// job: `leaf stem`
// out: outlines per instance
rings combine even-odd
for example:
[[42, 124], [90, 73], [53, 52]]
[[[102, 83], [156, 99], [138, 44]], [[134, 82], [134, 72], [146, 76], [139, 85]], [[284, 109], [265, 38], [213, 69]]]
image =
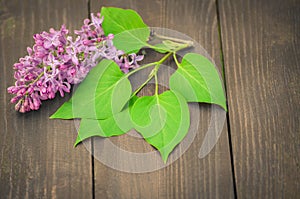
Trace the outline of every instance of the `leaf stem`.
[[173, 54], [174, 59], [177, 65], [179, 66], [179, 63], [176, 57], [176, 52], [185, 48], [192, 46], [192, 43], [188, 42], [187, 42], [175, 50], [167, 53], [164, 57], [162, 57], [159, 61], [150, 63], [140, 67], [128, 73], [125, 77], [128, 77], [133, 74], [139, 71], [149, 67], [155, 65], [155, 67], [151, 72], [147, 80], [138, 88], [137, 88], [131, 96], [132, 97], [136, 95], [153, 77], [154, 75], [155, 79], [155, 95], [158, 95], [158, 82], [157, 73], [161, 64], [165, 61]]
[[169, 52], [169, 53], [159, 60], [159, 61], [147, 64], [141, 67], [134, 70], [127, 74], [127, 76], [131, 76], [129, 75], [133, 74], [138, 71], [154, 65], [155, 65], [155, 67], [151, 72], [148, 78], [139, 88], [135, 90], [133, 94], [132, 93], [131, 97], [135, 96], [153, 77], [154, 75], [156, 78], [156, 80], [157, 94], [158, 92], [158, 87], [157, 78], [157, 74], [159, 67], [172, 53], [173, 52]]
[[154, 65], [159, 65], [163, 63], [172, 53], [173, 52], [170, 52], [166, 55], [160, 60], [156, 62], [149, 63], [138, 68], [134, 70], [133, 70], [125, 75], [127, 76], [125, 77], [128, 77], [133, 74], [139, 71]]
[[158, 65], [162, 64], [172, 53], [173, 52], [169, 52], [169, 53], [165, 55], [162, 59], [157, 62]]
[[[135, 91], [131, 96], [132, 97], [136, 95], [137, 95], [138, 91], [139, 93], [140, 91], [153, 77], [153, 76], [152, 72], [151, 72], [147, 80], [137, 89]], [[151, 70], [154, 71], [154, 70], [155, 69]]]
[[157, 71], [159, 70], [157, 70], [154, 76], [155, 78], [155, 94], [157, 97], [158, 93], [158, 84]]
[[140, 67], [134, 70], [133, 70], [128, 73], [127, 73], [125, 77], [128, 77], [133, 74], [139, 71], [149, 67], [157, 64], [157, 62], [154, 62], [147, 64]]
[[188, 45], [193, 45], [193, 42], [188, 40], [185, 40], [177, 38], [166, 36], [158, 34], [155, 32], [152, 34], [158, 38], [166, 40], [169, 40], [181, 43], [190, 44]]
[[180, 65], [177, 58], [176, 53], [174, 51], [173, 56], [174, 60], [177, 66], [180, 67]]

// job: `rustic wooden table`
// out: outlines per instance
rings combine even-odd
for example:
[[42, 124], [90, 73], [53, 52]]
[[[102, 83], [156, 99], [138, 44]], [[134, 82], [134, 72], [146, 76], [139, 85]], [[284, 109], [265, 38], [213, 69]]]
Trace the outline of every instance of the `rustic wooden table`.
[[[300, 119], [299, 115], [300, 107], [300, 65], [299, 61], [300, 27], [300, 2], [296, 0], [158, 0], [149, 1], [143, 0], [114, 1], [80, 0], [1, 0], [0, 5], [0, 108], [2, 115], [0, 122], [0, 198], [171, 198], [298, 198], [300, 193]], [[227, 92], [228, 112], [225, 126], [218, 142], [212, 151], [203, 159], [198, 158], [199, 149], [205, 134], [198, 134], [192, 144], [184, 155], [167, 167], [157, 171], [139, 174], [123, 172], [112, 169], [93, 158], [83, 145], [73, 148], [73, 143], [76, 137], [76, 129], [73, 121], [49, 120], [48, 118], [69, 96], [44, 102], [41, 110], [24, 114], [17, 113], [9, 102], [11, 96], [6, 92], [6, 88], [14, 83], [12, 65], [26, 53], [26, 47], [33, 44], [32, 34], [51, 28], [58, 28], [64, 22], [70, 30], [78, 29], [90, 12], [98, 12], [101, 6], [112, 6], [135, 9], [149, 26], [169, 28], [183, 32], [201, 44], [213, 58], [223, 74]], [[209, 107], [200, 104], [200, 114], [201, 124], [198, 131], [207, 128]], [[126, 136], [122, 136], [112, 140], [132, 147], [135, 143]], [[98, 147], [96, 140], [87, 142], [94, 151]], [[148, 150], [147, 146], [136, 144], [139, 150]]]

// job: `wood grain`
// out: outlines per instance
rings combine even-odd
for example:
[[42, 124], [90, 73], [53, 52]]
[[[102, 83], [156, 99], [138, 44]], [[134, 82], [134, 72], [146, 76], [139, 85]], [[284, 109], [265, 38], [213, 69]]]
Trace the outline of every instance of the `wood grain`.
[[0, 127], [0, 133], [1, 137], [0, 142], [0, 198], [92, 198], [92, 186], [91, 157], [84, 147], [80, 146], [74, 149], [73, 144], [76, 137], [76, 130], [73, 122], [69, 121], [49, 120], [49, 116], [67, 99], [58, 97], [53, 100], [43, 103], [42, 108], [38, 111], [22, 114], [16, 112], [10, 102], [11, 96], [7, 94], [6, 88], [14, 84], [13, 71], [13, 65], [18, 59], [26, 54], [26, 46], [33, 46], [33, 41], [32, 36], [35, 33], [47, 30], [51, 27], [58, 29], [64, 22], [70, 30], [78, 29], [81, 25], [84, 18], [88, 16], [87, 2], [83, 0], [72, 0], [64, 1], [54, 0], [50, 1], [26, 0], [11, 0], [9, 1], [0, 1], [0, 78], [1, 82], [0, 87], [0, 108], [1, 112]]
[[[229, 120], [234, 160], [234, 165], [238, 198], [297, 198], [300, 190], [299, 179], [300, 123], [299, 114], [299, 83], [300, 69], [299, 64], [300, 8], [297, 0], [278, 1], [239, 0], [225, 1], [195, 0], [185, 1], [173, 0], [157, 1], [134, 0], [126, 1], [101, 1], [91, 0], [91, 11], [96, 12], [103, 6], [114, 6], [134, 9], [138, 11], [149, 26], [164, 27], [184, 32], [202, 45], [212, 56], [221, 72], [220, 51], [217, 14], [219, 13], [229, 108]], [[0, 5], [0, 110], [2, 114], [0, 121], [0, 192], [1, 198], [93, 198], [93, 194], [97, 198], [234, 198], [227, 127], [225, 126], [218, 143], [210, 154], [202, 159], [198, 158], [199, 150], [210, 123], [211, 107], [207, 105], [200, 105], [200, 112], [193, 112], [192, 118], [198, 116], [200, 124], [195, 139], [184, 155], [164, 169], [146, 173], [128, 173], [115, 170], [94, 159], [94, 168], [89, 154], [82, 144], [73, 150], [73, 142], [76, 136], [75, 124], [71, 121], [49, 120], [48, 116], [56, 110], [68, 97], [45, 102], [40, 111], [24, 114], [16, 113], [9, 101], [11, 96], [6, 93], [6, 88], [14, 83], [12, 65], [20, 57], [25, 55], [27, 47], [33, 44], [32, 34], [51, 28], [57, 28], [64, 22], [72, 30], [79, 28], [88, 13], [88, 2], [84, 0], [69, 1], [43, 1], [35, 0], [21, 1], [13, 0], [7, 1], [1, 0]], [[120, 148], [134, 152], [153, 152], [153, 148], [139, 138], [127, 135], [108, 139]], [[98, 138], [93, 140], [96, 158], [101, 152], [116, 159], [116, 164], [120, 164], [122, 158], [119, 153], [113, 154], [105, 152], [106, 146], [102, 145], [103, 139]], [[160, 58], [147, 49], [149, 59], [144, 62]], [[144, 95], [154, 91], [151, 85], [143, 90]], [[135, 83], [147, 73], [133, 77]], [[189, 108], [194, 111], [199, 108], [193, 103]], [[122, 166], [135, 167], [134, 161]], [[166, 81], [167, 73], [160, 78]], [[174, 67], [171, 59], [167, 62]], [[185, 148], [178, 147], [179, 152]], [[141, 163], [148, 166], [146, 161]]]
[[219, 0], [220, 17], [224, 55], [229, 107], [230, 122], [238, 198], [299, 198], [300, 191], [300, 159], [299, 155], [300, 149], [300, 119], [299, 115], [300, 107], [300, 95], [299, 91], [300, 85], [299, 45], [300, 27], [300, 6], [299, 1], [295, 0], [280, 1], [276, 0], [269, 1], [249, 0], [242, 1], [236, 0], [229, 1]]
[[[233, 185], [227, 133], [227, 127], [225, 126], [218, 143], [211, 153], [203, 159], [198, 159], [198, 153], [209, 124], [211, 106], [201, 105], [198, 113], [193, 113], [198, 115], [192, 115], [199, 117], [199, 128], [193, 131], [197, 131], [197, 136], [187, 151], [176, 161], [167, 167], [160, 170], [146, 173], [133, 173], [121, 172], [103, 164], [95, 158], [95, 197], [98, 198], [204, 198], [233, 198]], [[220, 51], [215, 2], [208, 0], [198, 1], [194, 0], [188, 1], [147, 1], [143, 0], [119, 1], [101, 1], [91, 0], [91, 11], [96, 12], [100, 10], [101, 6], [113, 6], [133, 9], [137, 11], [148, 25], [154, 27], [163, 27], [173, 29], [185, 33], [201, 44], [211, 55], [221, 70], [220, 57]], [[127, 135], [109, 139], [110, 141], [119, 147], [127, 151], [144, 153], [155, 150], [147, 144], [144, 140]], [[100, 156], [108, 156], [116, 159], [115, 165], [120, 164], [124, 157], [119, 157], [121, 153], [116, 153], [112, 154], [106, 151], [107, 144], [103, 144], [103, 139], [97, 137], [94, 141], [94, 146], [96, 158]], [[130, 167], [133, 169], [137, 163], [147, 168], [147, 161], [133, 162], [126, 162], [122, 168]], [[189, 108], [194, 111], [199, 109], [197, 106], [194, 104]], [[140, 80], [141, 77], [137, 76], [134, 82]], [[149, 55], [153, 57], [154, 53]], [[153, 159], [154, 162], [159, 160]], [[151, 90], [151, 86], [147, 88]]]

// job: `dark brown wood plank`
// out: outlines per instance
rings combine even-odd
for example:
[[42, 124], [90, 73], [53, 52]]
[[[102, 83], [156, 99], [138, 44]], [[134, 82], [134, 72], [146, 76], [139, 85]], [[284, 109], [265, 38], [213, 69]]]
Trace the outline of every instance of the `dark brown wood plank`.
[[237, 191], [239, 198], [299, 198], [300, 191], [300, 174], [299, 170], [300, 160], [299, 156], [300, 146], [300, 119], [299, 115], [300, 107], [299, 79], [300, 73], [299, 59], [300, 55], [299, 46], [300, 26], [300, 6], [299, 1], [295, 0], [280, 1], [276, 0], [263, 1], [255, 0], [234, 0], [230, 1], [220, 0], [219, 3], [225, 63], [225, 70], [228, 93], [230, 122], [234, 157], [234, 164], [236, 173]]
[[11, 96], [6, 92], [6, 88], [14, 84], [13, 71], [13, 65], [18, 59], [26, 54], [26, 46], [32, 46], [33, 42], [33, 34], [44, 30], [48, 31], [52, 27], [58, 29], [64, 22], [70, 30], [78, 29], [81, 25], [84, 18], [88, 16], [87, 4], [85, 0], [75, 0], [64, 1], [54, 0], [50, 1], [24, 0], [11, 0], [9, 1], [1, 1], [0, 6], [0, 78], [1, 82], [0, 87], [0, 111], [1, 109], [0, 130], [0, 198], [92, 198], [92, 187], [91, 156], [82, 145], [75, 149], [72, 147], [76, 137], [76, 131], [74, 123], [71, 121], [50, 120], [48, 117], [69, 97], [63, 99], [59, 97], [53, 100], [44, 103], [39, 111], [22, 114], [15, 112], [14, 106], [9, 103]]
[[[198, 159], [198, 153], [207, 129], [209, 125], [210, 111], [210, 106], [201, 105], [199, 116], [200, 124], [196, 138], [188, 150], [176, 161], [164, 169], [146, 173], [131, 173], [115, 170], [99, 161], [95, 158], [95, 194], [96, 198], [203, 198], [233, 198], [233, 185], [230, 158], [226, 125], [216, 146], [209, 155], [202, 159]], [[91, 12], [96, 12], [100, 10], [101, 6], [113, 6], [133, 9], [137, 11], [148, 25], [154, 27], [164, 27], [176, 30], [185, 33], [204, 46], [218, 64], [220, 70], [220, 49], [218, 35], [217, 19], [215, 2], [208, 0], [199, 1], [195, 0], [185, 1], [148, 1], [144, 0], [118, 1], [101, 1], [91, 0]], [[135, 138], [128, 135], [124, 135], [110, 139], [115, 145], [125, 150], [140, 153], [150, 152], [154, 150], [144, 140]], [[97, 156], [105, 151], [107, 145], [103, 145], [103, 139], [97, 137], [94, 141], [95, 155]], [[116, 157], [116, 164], [120, 164], [124, 157], [117, 158], [121, 153], [110, 154], [108, 151], [106, 156]], [[149, 51], [148, 52], [148, 57], [159, 58]], [[134, 168], [134, 163], [127, 163], [124, 168], [130, 166]], [[192, 105], [191, 109], [195, 111], [198, 107]], [[147, 168], [147, 161], [141, 163]], [[136, 82], [140, 77], [135, 76]]]

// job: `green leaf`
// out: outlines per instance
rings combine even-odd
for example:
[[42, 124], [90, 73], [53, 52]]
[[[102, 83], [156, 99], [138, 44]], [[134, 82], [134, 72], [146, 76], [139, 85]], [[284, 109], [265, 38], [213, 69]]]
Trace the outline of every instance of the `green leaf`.
[[138, 97], [134, 96], [124, 110], [108, 118], [103, 120], [89, 119], [82, 119], [80, 125], [77, 138], [75, 144], [74, 143], [75, 146], [84, 140], [90, 137], [94, 136], [109, 137], [114, 136], [121, 135], [127, 132], [133, 128], [133, 124], [132, 124], [129, 112], [129, 109], [136, 100], [137, 98]]
[[161, 43], [157, 43], [159, 44], [155, 44], [154, 47], [155, 47], [154, 50], [160, 53], [166, 53], [172, 51], [172, 50], [168, 48], [165, 44]]
[[158, 52], [161, 53], [173, 52], [177, 50], [176, 49], [180, 48], [182, 46], [187, 44], [184, 44], [178, 43], [168, 40], [163, 40], [162, 43], [155, 44], [153, 49]]
[[126, 53], [132, 53], [132, 52], [136, 53], [143, 47], [147, 45], [146, 41], [147, 41], [150, 35], [150, 31], [147, 25], [143, 22], [142, 18], [138, 14], [138, 13], [133, 10], [127, 9], [127, 10], [119, 8], [109, 7], [102, 7], [101, 13], [104, 18], [102, 25], [105, 35], [112, 33], [114, 36], [113, 43], [118, 49], [122, 50]]
[[170, 89], [179, 92], [189, 102], [200, 102], [211, 103], [219, 105], [226, 110], [226, 100], [222, 85], [221, 80], [215, 67], [207, 58], [198, 54], [192, 53], [187, 53], [183, 58], [176, 71], [170, 78]]
[[74, 118], [72, 108], [72, 102], [70, 101], [65, 102], [60, 108], [59, 106], [59, 108], [54, 114], [50, 116], [50, 119], [54, 119], [58, 118], [65, 119], [72, 119]]
[[131, 85], [126, 75], [121, 71], [119, 67], [114, 61], [108, 60], [102, 60], [96, 67], [92, 69], [85, 79], [79, 86], [69, 102], [64, 103], [51, 117], [52, 118], [69, 119], [74, 118], [97, 119], [105, 119], [121, 111], [129, 100], [131, 95], [132, 91]]
[[159, 95], [149, 96], [145, 96], [140, 98], [135, 102], [130, 111], [132, 120], [135, 128], [144, 137], [147, 142], [159, 150], [163, 159], [165, 163], [169, 155], [172, 152], [176, 145], [180, 143], [187, 133], [189, 128], [190, 122], [190, 118], [188, 106], [186, 100], [179, 93], [171, 91], [167, 91]]

